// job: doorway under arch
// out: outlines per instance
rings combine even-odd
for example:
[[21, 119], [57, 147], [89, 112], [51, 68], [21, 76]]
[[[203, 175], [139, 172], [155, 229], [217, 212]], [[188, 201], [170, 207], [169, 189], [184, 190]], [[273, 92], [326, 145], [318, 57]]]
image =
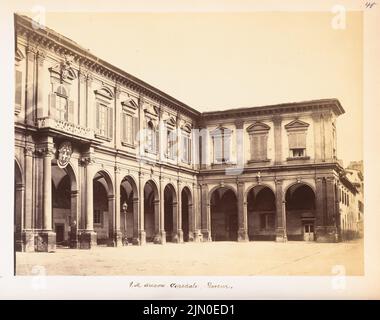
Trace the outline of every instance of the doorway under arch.
[[286, 192], [286, 227], [288, 240], [298, 240], [313, 241], [315, 238], [315, 194], [313, 190], [309, 185], [302, 183], [298, 183], [289, 187]]

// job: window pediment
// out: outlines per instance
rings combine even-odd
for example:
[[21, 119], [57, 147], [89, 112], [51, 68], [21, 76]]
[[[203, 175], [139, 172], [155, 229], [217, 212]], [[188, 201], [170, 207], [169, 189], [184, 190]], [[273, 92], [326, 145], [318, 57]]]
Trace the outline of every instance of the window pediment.
[[114, 96], [112, 90], [110, 88], [103, 86], [103, 87], [94, 91], [95, 95], [100, 96], [109, 100], [112, 100]]
[[260, 122], [257, 122], [251, 125], [247, 128], [247, 132], [250, 134], [259, 133], [265, 133], [269, 131], [270, 129], [270, 127], [264, 123]]
[[24, 58], [25, 60], [25, 56], [22, 51], [18, 48], [17, 49], [15, 53], [15, 58], [16, 62], [19, 62], [23, 60]]
[[165, 125], [169, 127], [173, 127], [172, 128], [176, 126], [176, 119], [175, 121], [174, 117], [171, 117], [166, 120], [165, 121]]
[[52, 77], [59, 79], [60, 83], [67, 82], [74, 80], [77, 76], [76, 71], [72, 68], [71, 61], [70, 59], [66, 58], [65, 61], [62, 61], [53, 66], [48, 69], [50, 72]]
[[210, 134], [213, 137], [223, 136], [227, 137], [232, 135], [232, 130], [228, 128], [222, 126], [218, 126], [218, 127], [211, 131]]
[[298, 119], [296, 119], [285, 125], [285, 129], [290, 130], [307, 130], [307, 129], [309, 126], [309, 124], [305, 122]]
[[131, 98], [129, 98], [121, 102], [121, 106], [122, 105], [124, 111], [134, 111], [138, 108], [138, 104]]
[[192, 129], [190, 125], [191, 124], [186, 124], [182, 126], [181, 129], [182, 131], [188, 134], [190, 134]]

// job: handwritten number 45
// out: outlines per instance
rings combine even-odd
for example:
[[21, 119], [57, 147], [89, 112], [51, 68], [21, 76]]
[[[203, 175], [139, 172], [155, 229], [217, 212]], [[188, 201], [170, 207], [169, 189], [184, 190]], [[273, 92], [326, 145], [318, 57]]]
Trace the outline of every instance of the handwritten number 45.
[[365, 5], [366, 8], [370, 8], [370, 9], [378, 3], [375, 2], [366, 2]]

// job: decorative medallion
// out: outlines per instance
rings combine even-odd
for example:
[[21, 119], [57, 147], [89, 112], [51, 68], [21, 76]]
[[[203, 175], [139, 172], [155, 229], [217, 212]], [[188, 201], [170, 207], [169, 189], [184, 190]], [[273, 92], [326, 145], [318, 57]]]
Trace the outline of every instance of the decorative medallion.
[[58, 158], [57, 163], [60, 168], [65, 168], [69, 162], [71, 157], [72, 152], [72, 148], [71, 143], [66, 141], [61, 144], [58, 151]]

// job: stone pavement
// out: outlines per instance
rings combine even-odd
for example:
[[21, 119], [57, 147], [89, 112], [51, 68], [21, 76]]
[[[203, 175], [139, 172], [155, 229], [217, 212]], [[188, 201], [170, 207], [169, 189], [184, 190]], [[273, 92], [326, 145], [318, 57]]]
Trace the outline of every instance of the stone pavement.
[[35, 274], [34, 268], [44, 267], [47, 275], [170, 275], [189, 276], [212, 275], [218, 276], [229, 275], [240, 275], [244, 276], [257, 275], [333, 275], [332, 271], [335, 265], [344, 266], [347, 275], [364, 275], [363, 243], [362, 239], [350, 242], [340, 243], [290, 242], [285, 243], [265, 242], [250, 242], [246, 243], [226, 242], [192, 243], [159, 245], [149, 244], [142, 246], [129, 246], [116, 248], [106, 247], [99, 247], [89, 250], [59, 248], [53, 253], [16, 253], [16, 275], [30, 275]]

